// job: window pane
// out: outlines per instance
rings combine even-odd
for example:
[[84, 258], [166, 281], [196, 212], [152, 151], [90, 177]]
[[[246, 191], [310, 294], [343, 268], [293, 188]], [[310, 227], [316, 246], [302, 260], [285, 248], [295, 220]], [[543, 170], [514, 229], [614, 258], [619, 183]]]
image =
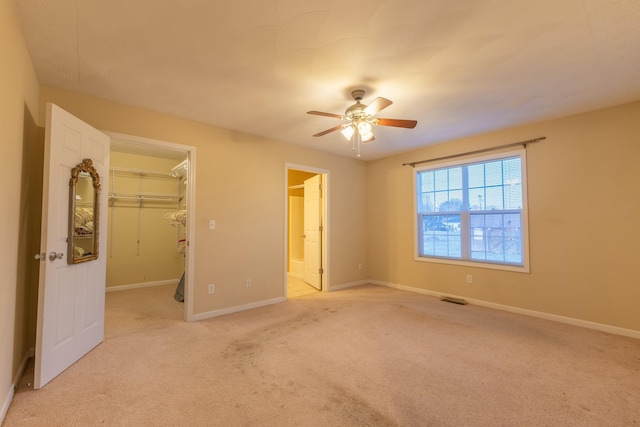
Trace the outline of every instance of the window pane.
[[453, 212], [459, 212], [463, 211], [463, 199], [462, 190], [454, 190], [449, 192], [449, 198], [448, 211]]
[[420, 255], [433, 256], [451, 258], [461, 258], [460, 215], [425, 215], [422, 219], [422, 235], [423, 243]]
[[500, 185], [500, 187], [487, 187], [485, 192], [486, 196], [485, 210], [501, 210], [504, 208], [503, 203], [503, 189]]
[[521, 185], [521, 158], [511, 158], [503, 161], [503, 170], [504, 176], [503, 180], [506, 185], [512, 185], [516, 184]]
[[449, 190], [458, 190], [462, 189], [463, 185], [462, 180], [462, 169], [463, 168], [459, 167], [449, 169]]
[[448, 188], [448, 173], [447, 169], [442, 169], [444, 170], [439, 170], [435, 171], [435, 190], [438, 191], [447, 190]]
[[446, 204], [448, 201], [449, 197], [448, 192], [444, 191], [443, 192], [439, 192], [435, 193], [435, 201], [436, 211], [442, 211], [444, 206], [446, 212]]
[[475, 189], [470, 189], [468, 193], [469, 209], [473, 211], [474, 210], [484, 210], [485, 206], [484, 188], [477, 188]]
[[471, 214], [470, 219], [471, 260], [484, 260], [504, 263], [519, 264], [523, 264], [522, 253], [521, 222], [521, 214]]
[[469, 188], [484, 187], [485, 183], [484, 174], [484, 164], [478, 164], [474, 165], [468, 165], [468, 184]]
[[421, 172], [420, 175], [421, 179], [420, 180], [421, 185], [421, 189], [423, 192], [432, 191], [434, 190], [434, 176], [433, 172], [427, 171], [429, 172]]
[[432, 212], [433, 210], [433, 193], [423, 193], [418, 195], [418, 211], [419, 213]]
[[508, 185], [504, 187], [504, 202], [505, 204], [504, 209], [522, 209], [522, 201], [523, 197], [522, 192], [522, 188], [521, 184], [516, 184], [512, 185]]
[[504, 243], [505, 261], [510, 263], [521, 264], [523, 263], [522, 232], [522, 221], [521, 214], [506, 214], [504, 217], [505, 232], [504, 233]]
[[485, 186], [491, 186], [502, 185], [503, 181], [502, 165], [502, 161], [495, 162], [485, 163]]

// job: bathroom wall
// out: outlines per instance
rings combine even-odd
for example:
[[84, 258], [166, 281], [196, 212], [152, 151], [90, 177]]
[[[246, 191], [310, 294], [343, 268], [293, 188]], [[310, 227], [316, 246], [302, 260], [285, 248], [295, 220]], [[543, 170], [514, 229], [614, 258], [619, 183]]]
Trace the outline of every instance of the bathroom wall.
[[291, 272], [298, 269], [292, 267], [291, 260], [295, 260], [295, 262], [304, 262], [304, 239], [302, 236], [304, 233], [304, 188], [290, 188], [295, 186], [304, 185], [304, 181], [316, 175], [316, 173], [307, 172], [298, 170], [288, 170], [288, 182], [289, 188], [288, 192], [289, 200], [289, 227], [288, 242], [289, 246], [288, 251], [289, 255], [288, 264], [288, 271]]

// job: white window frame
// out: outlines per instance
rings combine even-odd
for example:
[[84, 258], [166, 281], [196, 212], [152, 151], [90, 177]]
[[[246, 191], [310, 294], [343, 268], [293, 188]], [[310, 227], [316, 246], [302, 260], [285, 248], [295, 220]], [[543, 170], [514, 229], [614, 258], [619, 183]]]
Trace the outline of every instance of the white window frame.
[[[413, 210], [414, 240], [413, 244], [414, 252], [414, 260], [423, 262], [447, 264], [526, 273], [530, 273], [529, 258], [529, 239], [527, 189], [526, 149], [517, 149], [519, 150], [502, 151], [487, 155], [464, 157], [458, 159], [431, 163], [415, 167], [413, 175]], [[420, 243], [419, 232], [420, 228], [419, 224], [417, 192], [417, 180], [419, 172], [429, 170], [456, 167], [519, 156], [521, 160], [522, 200], [521, 216], [522, 220], [522, 253], [523, 265], [503, 264], [495, 262], [486, 262], [471, 260], [462, 260], [436, 257], [420, 256], [418, 248]], [[462, 246], [469, 244], [470, 234], [465, 235], [461, 233]], [[468, 217], [469, 211], [465, 210], [466, 216]]]

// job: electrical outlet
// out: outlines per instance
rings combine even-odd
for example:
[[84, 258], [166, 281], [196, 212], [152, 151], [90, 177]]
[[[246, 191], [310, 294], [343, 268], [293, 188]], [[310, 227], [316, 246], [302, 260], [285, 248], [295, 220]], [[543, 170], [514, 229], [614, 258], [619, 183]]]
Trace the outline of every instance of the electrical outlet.
[[209, 223], [209, 228], [210, 230], [214, 230], [216, 227], [215, 220], [210, 220]]
[[467, 275], [466, 278], [466, 283], [471, 284], [473, 281], [472, 275]]
[[252, 287], [252, 283], [251, 279], [246, 279], [245, 286], [246, 284], [246, 288], [250, 288]]
[[209, 284], [208, 287], [208, 292], [209, 294], [213, 294], [215, 290], [214, 284]]

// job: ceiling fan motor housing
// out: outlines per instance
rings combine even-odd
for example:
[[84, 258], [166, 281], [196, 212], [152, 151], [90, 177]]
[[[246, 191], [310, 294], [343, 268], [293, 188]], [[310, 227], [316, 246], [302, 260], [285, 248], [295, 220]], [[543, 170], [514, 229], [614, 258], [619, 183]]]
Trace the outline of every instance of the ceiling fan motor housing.
[[351, 92], [352, 97], [357, 103], [346, 109], [345, 114], [345, 118], [352, 120], [359, 120], [366, 119], [369, 115], [364, 110], [368, 106], [360, 102], [364, 97], [365, 91], [361, 89], [356, 89]]
[[364, 111], [366, 107], [366, 105], [362, 104], [358, 101], [357, 103], [349, 107], [345, 112], [345, 117], [350, 120], [359, 119], [365, 118], [367, 115]]
[[351, 92], [351, 94], [354, 100], [359, 101], [360, 101], [364, 98], [365, 92], [364, 90], [360, 89], [356, 89]]

